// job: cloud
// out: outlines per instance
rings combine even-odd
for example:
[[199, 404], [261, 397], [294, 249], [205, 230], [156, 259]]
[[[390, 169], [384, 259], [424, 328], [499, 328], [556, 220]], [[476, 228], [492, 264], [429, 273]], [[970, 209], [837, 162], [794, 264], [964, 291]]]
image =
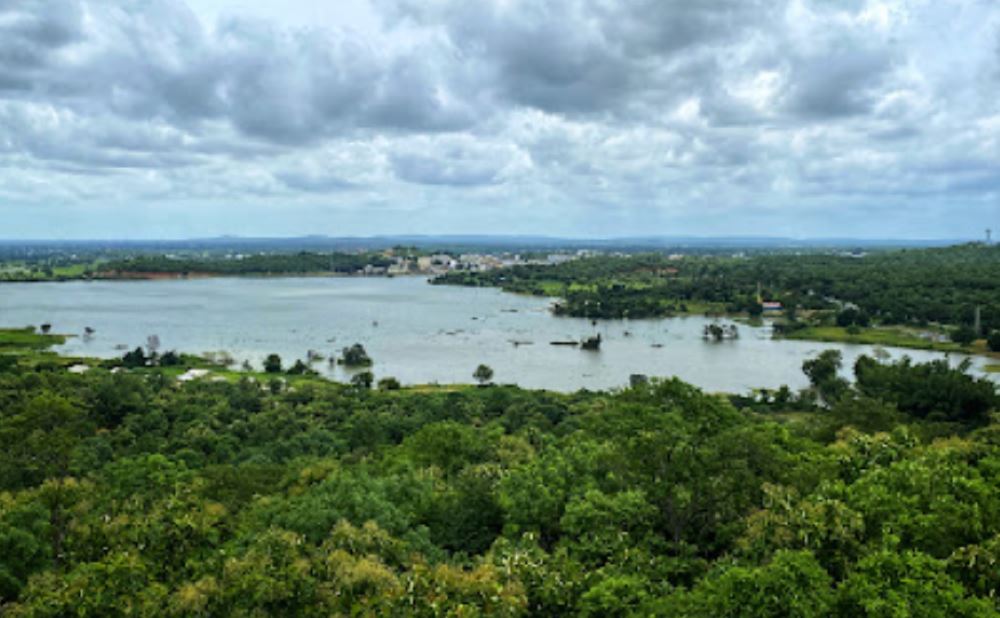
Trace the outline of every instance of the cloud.
[[276, 176], [287, 188], [316, 193], [328, 193], [357, 188], [357, 184], [345, 180], [335, 175], [322, 173], [303, 171], [278, 172]]
[[424, 138], [400, 145], [399, 149], [390, 156], [391, 167], [396, 177], [408, 183], [460, 187], [471, 187], [498, 184], [513, 175], [526, 172], [532, 164], [525, 154], [514, 148], [501, 145], [482, 143], [467, 139], [432, 139]]
[[68, 0], [56, 11], [40, 11], [37, 5], [9, 1], [0, 3], [0, 31], [3, 35], [0, 39], [0, 91], [27, 91], [32, 89], [36, 77], [54, 62], [61, 51], [82, 38], [82, 11], [79, 3], [74, 0]]
[[[417, 223], [426, 231], [524, 230], [525, 221], [550, 233], [647, 233], [651, 228], [690, 233], [770, 232], [775, 221], [806, 234], [856, 230], [867, 207], [881, 214], [941, 211], [943, 203], [989, 218], [1000, 201], [997, 79], [1000, 74], [1000, 14], [990, 0], [958, 0], [947, 5], [920, 0], [636, 0], [630, 3], [601, 0], [363, 0], [365, 24], [265, 20], [230, 11], [217, 20], [208, 0], [0, 0], [0, 194], [8, 209], [37, 204], [117, 208], [115, 217], [156, 208], [185, 212], [221, 233], [231, 221], [223, 205], [248, 203], [290, 226], [281, 209], [316, 207], [315, 214], [362, 225]], [[18, 235], [30, 218], [4, 211], [6, 225]], [[927, 235], [951, 234], [962, 222], [950, 219], [947, 225], [925, 227]], [[845, 217], [823, 219], [824, 209], [839, 209]], [[399, 216], [364, 217], [370, 208]]]

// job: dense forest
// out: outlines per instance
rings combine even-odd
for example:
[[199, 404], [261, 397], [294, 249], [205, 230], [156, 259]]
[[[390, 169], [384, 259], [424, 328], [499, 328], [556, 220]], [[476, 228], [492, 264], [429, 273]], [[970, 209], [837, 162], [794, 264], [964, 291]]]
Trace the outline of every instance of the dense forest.
[[476, 286], [496, 286], [512, 292], [561, 296], [558, 313], [581, 317], [608, 318], [664, 316], [708, 307], [722, 312], [759, 312], [758, 288], [762, 298], [800, 309], [838, 310], [853, 305], [879, 324], [922, 324], [973, 325], [976, 307], [980, 307], [981, 323], [986, 332], [1000, 329], [1000, 245], [969, 244], [955, 247], [877, 252], [861, 256], [819, 253], [755, 255], [748, 257], [691, 256], [673, 259], [661, 254], [612, 257], [598, 256], [557, 265], [520, 266], [485, 272], [454, 272], [436, 279], [437, 283]]
[[997, 616], [1000, 581], [1000, 399], [995, 386], [945, 362], [885, 364], [863, 357], [847, 381], [837, 352], [826, 352], [803, 365], [812, 387], [797, 393], [784, 389], [739, 396], [710, 395], [681, 382], [635, 376], [628, 390], [563, 394], [498, 386], [402, 388], [386, 383], [386, 389], [252, 373], [232, 380], [179, 383], [157, 368], [70, 374], [63, 359], [24, 353], [0, 362], [0, 615], [19, 616], [393, 616], [976, 616]]
[[290, 253], [226, 254], [212, 255], [185, 254], [173, 255], [156, 254], [142, 255], [124, 255], [118, 254], [76, 257], [57, 256], [32, 259], [0, 261], [0, 282], [63, 281], [82, 279], [143, 277], [153, 275], [213, 275], [230, 276], [253, 275], [360, 274], [367, 272], [366, 267], [387, 268], [393, 261], [382, 252], [332, 253], [298, 252]]
[[238, 258], [210, 257], [204, 258], [192, 257], [140, 256], [110, 261], [101, 265], [100, 272], [107, 273], [166, 273], [236, 275], [330, 273], [353, 274], [364, 271], [366, 266], [387, 267], [393, 262], [382, 253], [323, 253], [297, 252], [299, 253], [249, 254]]

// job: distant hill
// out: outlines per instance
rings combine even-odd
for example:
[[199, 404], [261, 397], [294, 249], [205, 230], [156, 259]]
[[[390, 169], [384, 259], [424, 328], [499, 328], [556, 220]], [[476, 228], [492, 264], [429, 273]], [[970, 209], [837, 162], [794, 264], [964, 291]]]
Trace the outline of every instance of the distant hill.
[[720, 250], [839, 249], [903, 248], [946, 246], [966, 241], [958, 240], [866, 239], [840, 238], [730, 237], [663, 236], [609, 238], [605, 239], [565, 238], [541, 236], [491, 235], [387, 235], [366, 237], [344, 237], [312, 236], [277, 238], [261, 238], [229, 236], [179, 240], [0, 240], [0, 248], [22, 252], [36, 249], [43, 252], [62, 251], [114, 251], [119, 250], [143, 252], [196, 251], [258, 251], [377, 250], [401, 245], [431, 248], [497, 251], [526, 251], [592, 249], [618, 251], [681, 250]]

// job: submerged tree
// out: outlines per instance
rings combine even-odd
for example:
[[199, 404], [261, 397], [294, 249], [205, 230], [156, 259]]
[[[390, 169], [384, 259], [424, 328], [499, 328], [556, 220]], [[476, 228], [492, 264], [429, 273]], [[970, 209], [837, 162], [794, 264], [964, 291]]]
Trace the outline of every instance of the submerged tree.
[[267, 356], [264, 362], [264, 371], [267, 373], [280, 373], [282, 370], [282, 362], [280, 357], [277, 353], [272, 353]]
[[474, 372], [473, 377], [479, 382], [481, 386], [484, 386], [490, 382], [494, 376], [494, 372], [492, 368], [484, 364], [480, 364]]
[[366, 367], [370, 366], [374, 363], [365, 349], [359, 342], [349, 347], [343, 349], [340, 361], [341, 364], [348, 367]]

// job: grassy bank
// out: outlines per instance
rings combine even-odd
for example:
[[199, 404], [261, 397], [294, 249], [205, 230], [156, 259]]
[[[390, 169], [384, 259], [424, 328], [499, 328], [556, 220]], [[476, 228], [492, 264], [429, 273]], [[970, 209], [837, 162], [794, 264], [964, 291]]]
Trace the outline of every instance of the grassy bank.
[[956, 343], [935, 341], [924, 338], [912, 330], [896, 327], [882, 327], [862, 329], [852, 333], [846, 328], [834, 326], [816, 326], [805, 328], [788, 333], [782, 336], [787, 339], [857, 344], [875, 345], [933, 351], [972, 354], [988, 354], [984, 341], [978, 341], [969, 346], [962, 346]]
[[37, 333], [32, 327], [14, 329], [6, 328], [0, 330], [0, 354], [21, 354], [46, 350], [53, 346], [65, 343], [67, 337], [63, 335]]

